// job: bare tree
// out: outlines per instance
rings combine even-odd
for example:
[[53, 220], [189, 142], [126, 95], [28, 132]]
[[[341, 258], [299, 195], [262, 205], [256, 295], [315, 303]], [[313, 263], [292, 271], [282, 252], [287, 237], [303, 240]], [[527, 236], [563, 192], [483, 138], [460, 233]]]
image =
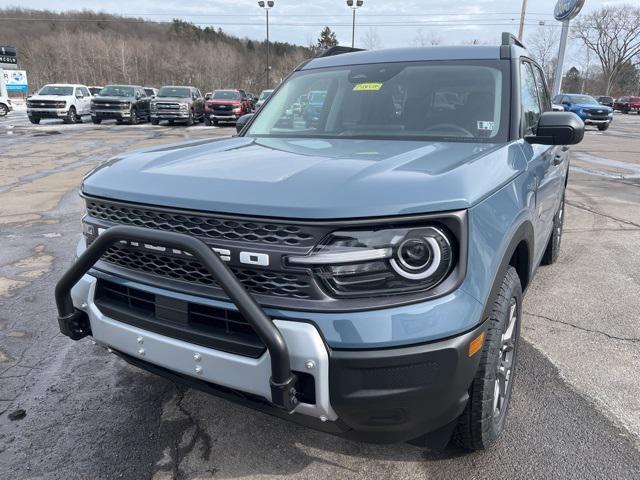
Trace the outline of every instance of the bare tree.
[[370, 27], [364, 34], [361, 38], [361, 42], [365, 49], [370, 50], [376, 50], [382, 48], [382, 41], [377, 31], [374, 27]]
[[431, 31], [425, 33], [423, 29], [418, 29], [417, 33], [412, 42], [414, 46], [420, 47], [440, 45], [443, 39]]
[[637, 66], [640, 62], [640, 8], [629, 5], [606, 6], [579, 19], [575, 24], [573, 31], [574, 36], [582, 41], [587, 48], [594, 52], [601, 65], [603, 74], [607, 80], [606, 85], [606, 94], [608, 95], [620, 76], [623, 66], [628, 63]]
[[548, 84], [552, 83], [554, 73], [557, 62], [557, 56], [559, 40], [559, 32], [557, 28], [552, 28], [543, 26], [539, 26], [526, 40], [528, 50], [536, 61], [540, 64], [545, 74]]

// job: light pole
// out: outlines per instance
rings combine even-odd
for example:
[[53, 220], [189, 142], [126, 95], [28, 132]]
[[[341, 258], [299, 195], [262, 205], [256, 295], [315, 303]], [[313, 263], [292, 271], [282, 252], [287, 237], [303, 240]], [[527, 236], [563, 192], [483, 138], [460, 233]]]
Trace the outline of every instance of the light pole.
[[523, 0], [522, 4], [521, 13], [520, 23], [519, 27], [518, 40], [523, 41], [524, 25], [527, 7], [527, 0]]
[[354, 48], [355, 44], [355, 28], [356, 12], [357, 8], [362, 7], [364, 3], [364, 0], [347, 0], [346, 2], [348, 6], [352, 9], [353, 13], [352, 39], [352, 48]]
[[269, 10], [274, 7], [274, 0], [265, 1], [261, 0], [258, 3], [259, 7], [264, 8], [266, 13], [266, 40], [267, 44], [266, 61], [266, 89], [270, 89], [270, 51], [269, 28]]

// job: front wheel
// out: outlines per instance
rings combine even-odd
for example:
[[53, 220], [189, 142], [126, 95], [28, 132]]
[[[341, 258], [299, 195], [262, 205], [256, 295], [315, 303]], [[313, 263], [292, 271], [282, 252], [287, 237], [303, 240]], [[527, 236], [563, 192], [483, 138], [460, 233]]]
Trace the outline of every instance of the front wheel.
[[33, 124], [39, 124], [40, 122], [40, 118], [34, 117], [29, 117], [29, 121]]
[[186, 125], [189, 126], [193, 126], [194, 124], [194, 118], [193, 111], [190, 111], [188, 118], [186, 122]]
[[3, 104], [0, 104], [0, 117], [6, 116], [9, 112], [9, 110], [7, 106]]
[[151, 124], [155, 126], [159, 125], [159, 120], [157, 119], [151, 119]]
[[102, 120], [103, 119], [97, 118], [92, 118], [92, 121], [93, 123], [98, 125], [101, 124]]
[[601, 124], [603, 125], [598, 125], [597, 127], [599, 131], [604, 131], [608, 130], [608, 129], [610, 125], [608, 124]]
[[522, 290], [520, 280], [514, 267], [509, 267], [504, 277], [490, 314], [477, 373], [471, 385], [468, 402], [452, 437], [454, 443], [468, 450], [478, 450], [488, 448], [499, 438], [504, 429], [513, 387], [518, 348], [522, 310]]
[[138, 123], [138, 119], [136, 109], [132, 109], [130, 115], [128, 124], [129, 123], [130, 125], [134, 125]]
[[209, 117], [205, 117], [204, 121], [206, 126], [211, 126], [212, 124], [211, 119]]
[[68, 124], [76, 123], [77, 121], [77, 114], [75, 108], [74, 106], [70, 107], [66, 117], [63, 121]]
[[553, 219], [553, 228], [545, 250], [545, 252], [541, 260], [541, 265], [550, 265], [556, 262], [559, 256], [562, 236], [563, 231], [564, 215], [565, 199], [563, 193], [561, 201], [557, 211], [556, 212]]

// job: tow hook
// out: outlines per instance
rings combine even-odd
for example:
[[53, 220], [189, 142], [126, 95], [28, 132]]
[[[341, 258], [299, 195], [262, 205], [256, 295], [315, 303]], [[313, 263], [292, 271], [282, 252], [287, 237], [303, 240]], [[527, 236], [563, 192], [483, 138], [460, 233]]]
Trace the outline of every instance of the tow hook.
[[295, 374], [291, 374], [290, 378], [284, 383], [276, 383], [270, 378], [270, 383], [272, 399], [272, 403], [282, 409], [290, 413], [296, 408], [299, 402], [297, 396], [296, 386], [298, 379]]

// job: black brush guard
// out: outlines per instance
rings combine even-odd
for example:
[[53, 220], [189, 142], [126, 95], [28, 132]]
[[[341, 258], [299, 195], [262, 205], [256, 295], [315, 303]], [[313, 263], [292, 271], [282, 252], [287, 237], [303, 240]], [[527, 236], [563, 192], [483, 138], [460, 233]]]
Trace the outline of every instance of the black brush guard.
[[248, 322], [269, 351], [272, 375], [270, 379], [272, 404], [290, 412], [297, 406], [297, 377], [291, 370], [288, 350], [285, 340], [272, 321], [241, 284], [232, 272], [206, 244], [197, 238], [178, 233], [154, 230], [130, 226], [115, 226], [106, 230], [82, 253], [57, 283], [55, 290], [55, 297], [58, 313], [60, 332], [74, 340], [78, 340], [91, 334], [89, 318], [85, 312], [74, 307], [71, 295], [71, 289], [93, 266], [110, 247], [123, 240], [164, 246], [170, 248], [177, 248], [189, 253], [199, 260], [218, 283]]

